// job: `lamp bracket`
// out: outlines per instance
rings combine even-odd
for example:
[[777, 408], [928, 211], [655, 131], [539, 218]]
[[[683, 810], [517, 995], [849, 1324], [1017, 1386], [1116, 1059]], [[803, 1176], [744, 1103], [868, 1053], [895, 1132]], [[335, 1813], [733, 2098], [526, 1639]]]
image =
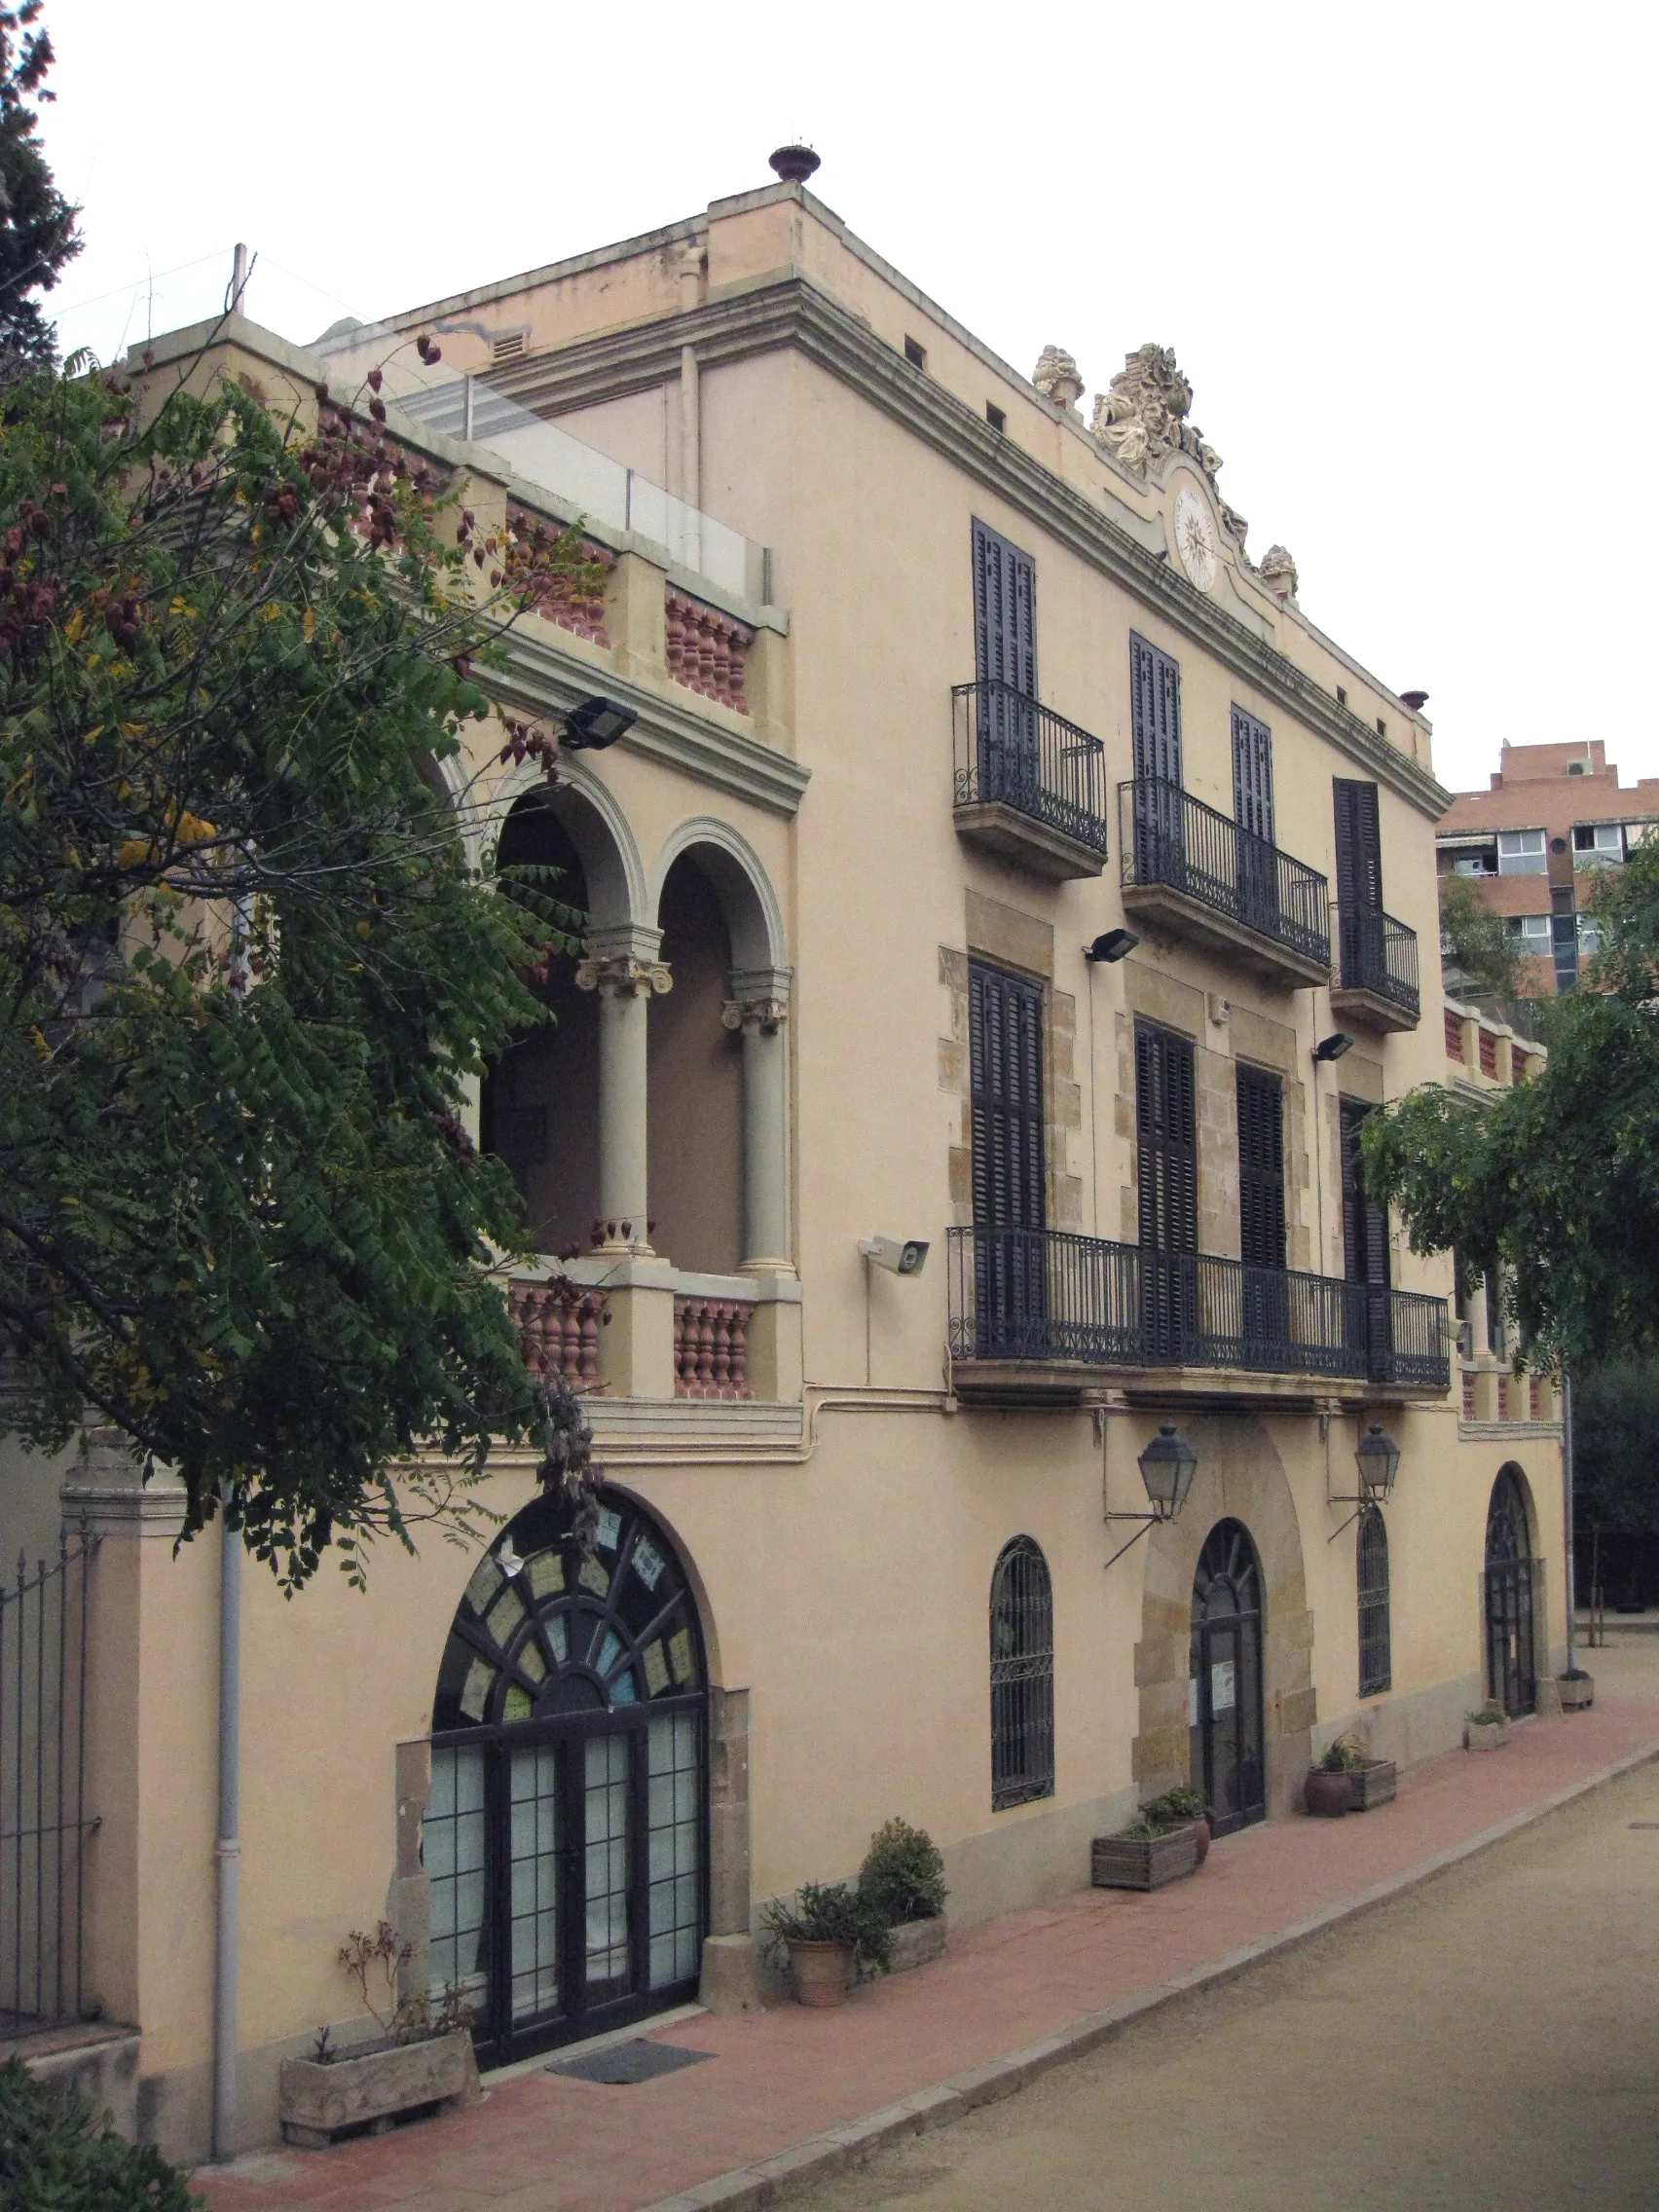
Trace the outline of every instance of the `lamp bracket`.
[[1148, 1533], [1151, 1527], [1162, 1521], [1164, 1517], [1158, 1514], [1135, 1514], [1117, 1512], [1109, 1512], [1103, 1517], [1107, 1520], [1134, 1520], [1143, 1524], [1131, 1537], [1111, 1556], [1105, 1564], [1105, 1571], [1127, 1552], [1140, 1538]]

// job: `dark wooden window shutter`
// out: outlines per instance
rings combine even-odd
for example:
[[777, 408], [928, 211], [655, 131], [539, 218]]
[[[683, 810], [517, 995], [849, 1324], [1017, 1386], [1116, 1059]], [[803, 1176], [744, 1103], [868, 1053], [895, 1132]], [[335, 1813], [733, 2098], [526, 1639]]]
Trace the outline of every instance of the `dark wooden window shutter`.
[[973, 525], [976, 664], [976, 682], [1002, 682], [1025, 697], [1037, 697], [1035, 644], [1035, 575], [1032, 558], [977, 519]]
[[1347, 1279], [1383, 1290], [1390, 1281], [1386, 1215], [1365, 1189], [1359, 1130], [1370, 1106], [1363, 1102], [1341, 1099], [1340, 1110], [1342, 1183], [1345, 1246], [1345, 1273]]
[[1240, 1064], [1235, 1068], [1239, 1164], [1240, 1256], [1245, 1266], [1281, 1271], [1285, 1265], [1285, 1201], [1281, 1083], [1276, 1076]]
[[1045, 1225], [1044, 1121], [1042, 985], [973, 961], [970, 965], [970, 1065], [972, 1134], [972, 1195], [975, 1226], [981, 1229], [1041, 1230]]
[[1179, 665], [1172, 657], [1132, 633], [1130, 639], [1133, 763], [1135, 779], [1157, 779], [1179, 788], [1182, 780]]
[[1194, 1050], [1191, 1041], [1144, 1023], [1136, 1027], [1137, 1137], [1139, 1195], [1139, 1240], [1144, 1249], [1169, 1253], [1195, 1253], [1198, 1249], [1196, 1090]]
[[1269, 726], [1235, 705], [1231, 711], [1234, 757], [1235, 814], [1239, 830], [1271, 846], [1274, 841], [1274, 820], [1271, 734]]
[[1337, 899], [1340, 911], [1381, 911], [1382, 903], [1378, 788], [1375, 783], [1334, 778]]

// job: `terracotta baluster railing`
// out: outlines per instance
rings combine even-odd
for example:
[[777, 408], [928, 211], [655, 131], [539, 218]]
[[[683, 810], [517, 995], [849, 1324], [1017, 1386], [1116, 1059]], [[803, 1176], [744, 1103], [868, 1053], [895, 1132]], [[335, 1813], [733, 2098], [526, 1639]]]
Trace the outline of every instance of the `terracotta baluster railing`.
[[670, 587], [665, 594], [665, 641], [669, 672], [676, 682], [714, 699], [741, 714], [749, 713], [744, 686], [746, 657], [755, 634], [748, 626]]
[[510, 1309], [520, 1333], [527, 1366], [537, 1377], [561, 1376], [577, 1392], [593, 1388], [599, 1383], [599, 1337], [605, 1303], [603, 1295], [567, 1283], [514, 1282], [509, 1289]]
[[751, 1308], [746, 1301], [676, 1297], [674, 1319], [674, 1350], [677, 1397], [729, 1401], [747, 1397], [747, 1332]]

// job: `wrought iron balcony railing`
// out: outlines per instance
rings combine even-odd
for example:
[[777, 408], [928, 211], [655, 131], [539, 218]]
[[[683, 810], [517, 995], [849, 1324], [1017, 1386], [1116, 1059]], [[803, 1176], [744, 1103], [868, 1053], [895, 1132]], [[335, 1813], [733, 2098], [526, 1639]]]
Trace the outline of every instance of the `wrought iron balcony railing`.
[[1339, 953], [1338, 989], [1365, 991], [1391, 1004], [1416, 1022], [1420, 1009], [1417, 933], [1380, 908], [1353, 906], [1337, 911], [1336, 925]]
[[1450, 1331], [1446, 1300], [1289, 1270], [1261, 1269], [1213, 1255], [1158, 1253], [1069, 1232], [949, 1230], [949, 1345], [955, 1360], [1080, 1363], [1108, 1368], [1191, 1367], [1352, 1380], [1438, 1390], [1450, 1387]]
[[1124, 888], [1160, 886], [1181, 893], [1235, 924], [1328, 968], [1330, 960], [1328, 879], [1172, 784], [1156, 778], [1141, 778], [1119, 786], [1121, 862]]
[[955, 806], [1003, 805], [1105, 858], [1108, 840], [1103, 742], [999, 680], [953, 686]]

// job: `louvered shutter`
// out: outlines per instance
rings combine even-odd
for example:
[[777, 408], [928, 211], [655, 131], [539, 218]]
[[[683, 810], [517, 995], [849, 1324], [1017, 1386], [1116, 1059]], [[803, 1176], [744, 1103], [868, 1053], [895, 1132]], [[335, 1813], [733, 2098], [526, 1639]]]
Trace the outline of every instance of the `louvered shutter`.
[[1140, 1197], [1140, 1242], [1144, 1249], [1172, 1253], [1196, 1253], [1198, 1246], [1195, 1050], [1188, 1040], [1147, 1025], [1136, 1026], [1137, 1139]]
[[973, 525], [977, 682], [1002, 682], [1025, 697], [1037, 697], [1035, 652], [1034, 564], [1032, 558], [977, 519]]
[[1131, 712], [1134, 774], [1137, 780], [1152, 778], [1179, 788], [1182, 782], [1179, 666], [1173, 658], [1131, 632]]
[[976, 1227], [993, 1230], [1042, 1230], [1045, 1218], [1041, 985], [976, 963], [970, 967], [970, 1055], [974, 1215]]
[[1281, 1087], [1278, 1078], [1240, 1064], [1236, 1070], [1239, 1168], [1240, 1258], [1247, 1267], [1281, 1271], [1285, 1264], [1285, 1213]]
[[1359, 1130], [1370, 1106], [1361, 1102], [1342, 1099], [1340, 1103], [1345, 1243], [1345, 1272], [1347, 1279], [1385, 1289], [1389, 1282], [1389, 1260], [1385, 1214], [1365, 1189]]
[[1341, 932], [1342, 978], [1345, 983], [1361, 984], [1382, 970], [1383, 949], [1381, 918], [1382, 903], [1378, 789], [1375, 783], [1334, 778], [1337, 898]]
[[1232, 710], [1235, 819], [1240, 830], [1271, 845], [1274, 842], [1274, 819], [1272, 765], [1271, 735], [1268, 726], [1235, 705]]

